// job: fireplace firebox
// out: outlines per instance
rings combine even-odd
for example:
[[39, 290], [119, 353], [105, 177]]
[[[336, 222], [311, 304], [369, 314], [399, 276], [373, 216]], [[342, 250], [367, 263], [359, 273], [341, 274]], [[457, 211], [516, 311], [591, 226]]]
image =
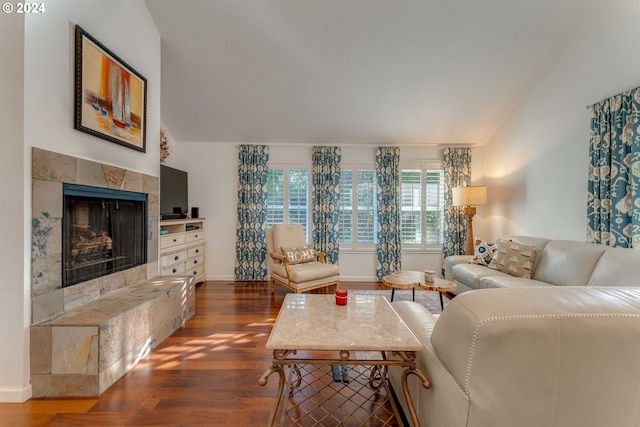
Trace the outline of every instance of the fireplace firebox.
[[135, 192], [70, 184], [63, 184], [63, 253], [62, 286], [66, 287], [147, 263], [147, 194]]

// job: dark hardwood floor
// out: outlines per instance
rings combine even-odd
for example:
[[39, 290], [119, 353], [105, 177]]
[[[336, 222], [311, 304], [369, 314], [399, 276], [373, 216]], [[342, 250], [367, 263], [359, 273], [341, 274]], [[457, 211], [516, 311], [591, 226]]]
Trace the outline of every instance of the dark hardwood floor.
[[[275, 375], [264, 388], [258, 384], [258, 380], [271, 363], [272, 353], [264, 347], [287, 290], [278, 285], [272, 294], [270, 285], [264, 282], [237, 284], [210, 281], [196, 288], [196, 315], [160, 345], [134, 368], [100, 396], [95, 398], [33, 399], [23, 403], [0, 403], [0, 426], [223, 426], [252, 427], [266, 425], [277, 384]], [[385, 289], [380, 283], [341, 283], [344, 289]], [[319, 292], [333, 293], [335, 286]]]

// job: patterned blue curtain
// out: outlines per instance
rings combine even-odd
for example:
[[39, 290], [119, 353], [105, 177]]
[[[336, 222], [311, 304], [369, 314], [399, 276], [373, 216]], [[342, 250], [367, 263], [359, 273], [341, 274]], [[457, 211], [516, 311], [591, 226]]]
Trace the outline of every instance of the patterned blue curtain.
[[340, 175], [341, 149], [337, 147], [325, 147], [315, 146], [312, 152], [312, 220], [313, 226], [312, 239], [315, 249], [326, 253], [326, 261], [332, 263], [337, 263], [339, 255], [339, 245], [338, 241], [339, 231], [339, 209], [340, 193], [339, 189]]
[[462, 207], [452, 206], [452, 189], [456, 187], [461, 187], [470, 184], [471, 178], [471, 148], [461, 147], [448, 147], [443, 150], [444, 184], [444, 209], [445, 207], [444, 218], [443, 255], [444, 258], [453, 255], [465, 254], [466, 228], [466, 221]]
[[400, 151], [399, 147], [378, 147], [376, 151], [376, 182], [377, 228], [378, 237], [376, 274], [378, 282], [382, 280], [384, 276], [401, 269], [401, 236], [400, 219], [401, 205], [400, 170], [399, 165]]
[[259, 145], [239, 145], [238, 179], [239, 183], [237, 211], [237, 238], [236, 242], [235, 279], [247, 281], [258, 280], [265, 280], [267, 275], [267, 261], [266, 240], [263, 228], [266, 221], [267, 208], [266, 199], [267, 194], [268, 162], [269, 155], [267, 146]]
[[587, 242], [627, 248], [640, 248], [640, 128], [640, 89], [636, 88], [594, 104], [591, 109], [591, 126], [589, 156], [587, 216]]

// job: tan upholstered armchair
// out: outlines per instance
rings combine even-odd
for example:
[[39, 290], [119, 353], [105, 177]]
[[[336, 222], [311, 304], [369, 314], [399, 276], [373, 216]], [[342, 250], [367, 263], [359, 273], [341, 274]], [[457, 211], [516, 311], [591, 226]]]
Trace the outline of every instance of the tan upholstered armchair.
[[339, 287], [339, 266], [325, 262], [325, 254], [314, 250], [312, 246], [306, 243], [303, 226], [298, 224], [277, 224], [270, 228], [265, 228], [272, 292], [276, 282], [297, 293], [332, 285]]

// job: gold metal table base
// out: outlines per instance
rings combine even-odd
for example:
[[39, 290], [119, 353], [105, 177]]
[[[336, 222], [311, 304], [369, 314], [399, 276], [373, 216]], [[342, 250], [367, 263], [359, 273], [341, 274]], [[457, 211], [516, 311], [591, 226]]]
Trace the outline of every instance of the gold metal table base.
[[[403, 351], [391, 352], [391, 358], [387, 358], [385, 352], [364, 352], [368, 355], [374, 353], [380, 356], [375, 358], [351, 358], [350, 351], [340, 351], [338, 357], [298, 358], [295, 350], [274, 350], [273, 366], [267, 369], [259, 381], [260, 385], [265, 386], [270, 376], [277, 371], [279, 378], [276, 398], [268, 420], [268, 426], [274, 426], [279, 409], [281, 413], [280, 424], [284, 425], [285, 419], [288, 415], [294, 425], [302, 425], [301, 418], [310, 419], [313, 426], [334, 425], [347, 418], [360, 421], [358, 425], [371, 425], [373, 418], [383, 426], [391, 426], [390, 422], [394, 417], [401, 425], [402, 421], [390, 390], [387, 377], [388, 366], [399, 366], [405, 368], [401, 378], [403, 393], [408, 406], [413, 425], [419, 427], [420, 425], [409, 391], [407, 381], [409, 375], [417, 375], [425, 388], [430, 388], [431, 384], [424, 374], [415, 367], [415, 352]], [[346, 393], [340, 386], [347, 387], [347, 384], [335, 383], [331, 375], [330, 365], [349, 366], [354, 375], [348, 379], [350, 392]], [[386, 410], [382, 409], [388, 400], [392, 408], [391, 418], [387, 418]], [[288, 413], [287, 406], [289, 401], [293, 401], [297, 396], [299, 400]], [[283, 395], [288, 397], [282, 402]], [[367, 402], [367, 395], [372, 396]], [[368, 411], [366, 417], [361, 415]], [[287, 376], [285, 368], [290, 372]], [[324, 354], [333, 352], [319, 352]], [[380, 393], [384, 389], [385, 395]]]

